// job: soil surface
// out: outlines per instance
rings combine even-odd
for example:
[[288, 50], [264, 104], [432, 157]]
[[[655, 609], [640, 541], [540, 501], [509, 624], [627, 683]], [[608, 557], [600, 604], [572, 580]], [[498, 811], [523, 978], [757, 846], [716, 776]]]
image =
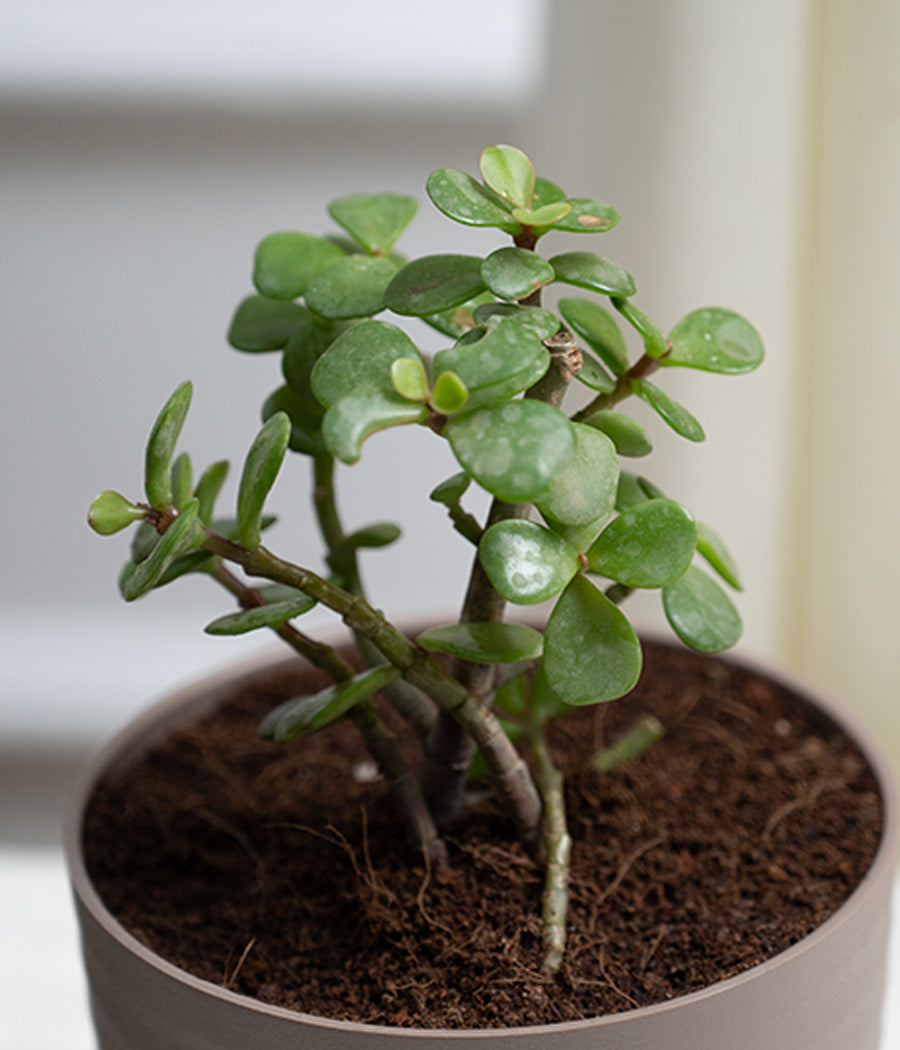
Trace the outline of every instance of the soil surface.
[[[566, 962], [555, 979], [543, 975], [539, 921], [542, 873], [512, 837], [509, 822], [487, 785], [475, 782], [468, 813], [446, 831], [451, 867], [439, 875], [411, 859], [383, 787], [352, 726], [346, 723], [285, 747], [259, 742], [254, 731], [262, 713], [298, 691], [298, 674], [267, 677], [252, 695], [236, 695], [206, 722], [175, 733], [131, 771], [99, 786], [87, 812], [84, 837], [90, 874], [110, 910], [146, 945], [181, 967], [211, 982], [280, 1006], [335, 1018], [399, 1026], [465, 1028], [554, 1023], [660, 1002], [735, 974], [794, 944], [829, 916], [855, 887], [873, 859], [881, 828], [881, 803], [873, 777], [856, 747], [790, 693], [746, 671], [683, 650], [647, 645], [642, 683], [625, 701], [575, 711], [553, 730], [554, 754], [567, 776], [567, 803], [574, 846]], [[663, 740], [615, 774], [595, 772], [588, 759], [646, 712], [655, 714], [667, 728]]]

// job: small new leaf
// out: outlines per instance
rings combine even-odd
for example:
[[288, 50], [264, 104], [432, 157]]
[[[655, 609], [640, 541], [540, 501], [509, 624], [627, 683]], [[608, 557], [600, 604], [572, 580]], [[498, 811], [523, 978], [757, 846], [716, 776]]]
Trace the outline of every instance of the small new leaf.
[[155, 510], [165, 510], [173, 501], [171, 473], [175, 447], [181, 432], [192, 397], [192, 383], [185, 382], [179, 385], [167, 401], [157, 418], [148, 439], [145, 455], [145, 490], [149, 503]]
[[107, 489], [98, 495], [91, 504], [88, 514], [88, 525], [100, 535], [111, 535], [146, 517], [147, 509], [133, 504], [118, 493]]

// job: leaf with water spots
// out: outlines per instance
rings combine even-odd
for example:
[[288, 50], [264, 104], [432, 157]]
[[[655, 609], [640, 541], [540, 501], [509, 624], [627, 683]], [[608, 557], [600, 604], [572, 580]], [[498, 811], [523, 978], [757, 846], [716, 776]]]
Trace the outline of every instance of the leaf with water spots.
[[756, 329], [738, 313], [721, 308], [703, 308], [692, 312], [678, 322], [670, 334], [671, 352], [660, 363], [666, 366], [684, 366], [722, 374], [744, 374], [752, 371], [760, 365], [764, 356], [763, 343]]
[[543, 645], [543, 638], [540, 632], [526, 625], [493, 622], [489, 623], [461, 623], [431, 628], [416, 637], [417, 644], [428, 651], [443, 652], [461, 659], [483, 663], [512, 663], [540, 658]]
[[711, 578], [695, 566], [691, 566], [677, 581], [663, 588], [662, 593], [663, 608], [670, 624], [680, 639], [692, 648], [705, 652], [716, 652], [733, 646], [740, 638], [743, 627], [740, 615], [724, 590]]
[[546, 493], [536, 501], [537, 508], [543, 514], [558, 522], [570, 525], [582, 525], [608, 519], [614, 508], [619, 472], [619, 464], [612, 441], [604, 434], [593, 428], [579, 424], [573, 424], [574, 444], [572, 454], [555, 474]]
[[534, 604], [547, 600], [560, 592], [579, 569], [580, 563], [577, 552], [563, 539], [550, 530], [534, 522], [513, 519], [496, 523], [485, 532], [479, 547], [479, 556], [483, 567], [495, 589], [507, 600], [519, 604]]
[[590, 570], [629, 587], [648, 588], [660, 587], [673, 582], [683, 575], [690, 564], [696, 547], [696, 528], [693, 518], [687, 510], [675, 501], [664, 499], [653, 499], [641, 503], [617, 517], [603, 531], [586, 553]]

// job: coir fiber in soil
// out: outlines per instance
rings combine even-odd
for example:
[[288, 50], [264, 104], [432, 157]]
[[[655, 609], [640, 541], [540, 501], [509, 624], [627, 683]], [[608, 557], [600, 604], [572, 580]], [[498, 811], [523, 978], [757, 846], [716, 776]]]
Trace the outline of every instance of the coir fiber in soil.
[[[509, 821], [487, 789], [447, 834], [451, 866], [441, 877], [412, 862], [384, 791], [351, 725], [343, 724], [286, 747], [259, 742], [254, 732], [262, 713], [298, 690], [298, 677], [271, 676], [254, 695], [237, 696], [203, 724], [179, 731], [132, 770], [99, 787], [89, 807], [84, 833], [89, 873], [112, 913], [148, 947], [201, 978], [270, 1003], [335, 1018], [402, 1026], [468, 1028], [549, 1023], [615, 1012], [668, 999], [739, 972], [792, 945], [828, 917], [859, 881], [873, 858], [880, 832], [881, 806], [873, 777], [855, 746], [780, 687], [710, 657], [646, 645], [646, 670], [635, 694], [617, 703], [574, 711], [554, 732], [555, 754], [567, 777], [567, 802], [574, 845], [567, 960], [555, 980], [541, 975], [540, 872], [511, 835]], [[647, 711], [667, 726], [664, 740], [616, 774], [592, 771], [588, 757]]]

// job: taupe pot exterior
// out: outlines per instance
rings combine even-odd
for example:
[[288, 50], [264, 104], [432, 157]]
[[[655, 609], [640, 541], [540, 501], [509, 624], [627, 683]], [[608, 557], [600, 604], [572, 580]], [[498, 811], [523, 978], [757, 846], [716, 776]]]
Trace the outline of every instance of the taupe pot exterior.
[[167, 732], [217, 705], [260, 668], [209, 678], [162, 701], [126, 728], [89, 764], [74, 795], [65, 827], [65, 847], [75, 896], [99, 1050], [465, 1050], [783, 1050], [878, 1050], [885, 982], [890, 903], [898, 841], [897, 805], [892, 778], [884, 758], [852, 721], [831, 703], [785, 677], [761, 671], [814, 703], [861, 746], [878, 778], [886, 813], [882, 842], [869, 873], [840, 910], [802, 942], [763, 964], [708, 988], [663, 1004], [586, 1021], [525, 1028], [453, 1031], [401, 1029], [334, 1021], [279, 1009], [230, 992], [181, 971], [140, 944], [107, 911], [86, 874], [80, 847], [83, 808], [95, 781], [107, 771], [127, 764]]

